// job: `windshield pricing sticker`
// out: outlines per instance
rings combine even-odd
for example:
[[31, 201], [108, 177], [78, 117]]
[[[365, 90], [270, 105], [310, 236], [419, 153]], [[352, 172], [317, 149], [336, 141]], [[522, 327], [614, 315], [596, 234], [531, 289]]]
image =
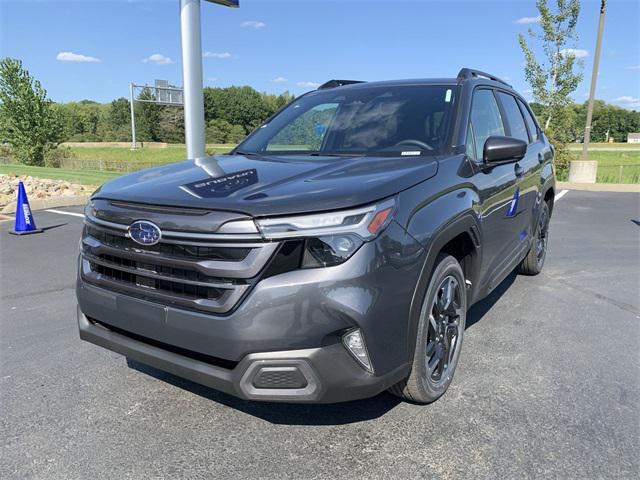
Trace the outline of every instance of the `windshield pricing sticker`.
[[182, 190], [198, 198], [211, 198], [228, 196], [241, 189], [254, 184], [258, 182], [258, 177], [256, 169], [250, 169], [229, 174], [221, 177], [209, 178], [185, 184], [180, 186]]

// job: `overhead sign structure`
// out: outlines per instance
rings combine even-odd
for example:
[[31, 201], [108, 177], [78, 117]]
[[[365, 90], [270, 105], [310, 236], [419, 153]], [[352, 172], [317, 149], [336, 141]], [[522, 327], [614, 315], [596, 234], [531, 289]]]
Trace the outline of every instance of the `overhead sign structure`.
[[[183, 89], [170, 85], [168, 81], [155, 79], [155, 86], [147, 85], [140, 85], [130, 82], [130, 112], [132, 136], [132, 144], [131, 149], [134, 150], [137, 148], [135, 122], [135, 113], [134, 102], [150, 103], [167, 106], [174, 106], [183, 107]], [[140, 96], [144, 92], [148, 92], [147, 96]]]
[[[197, 159], [205, 157], [205, 131], [202, 62], [201, 27], [200, 0], [180, 0], [180, 17], [183, 73], [184, 108], [185, 118], [185, 134], [187, 157], [191, 159]], [[239, 7], [239, 0], [207, 0], [207, 1], [230, 7]]]
[[239, 7], [239, 0], [206, 0], [212, 3], [216, 3], [224, 6], [233, 7]]

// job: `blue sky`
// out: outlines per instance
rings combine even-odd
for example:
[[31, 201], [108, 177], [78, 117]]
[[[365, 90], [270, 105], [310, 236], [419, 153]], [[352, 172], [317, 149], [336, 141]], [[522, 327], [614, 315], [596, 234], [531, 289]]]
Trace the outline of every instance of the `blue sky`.
[[[258, 90], [279, 93], [286, 90], [299, 94], [330, 78], [373, 80], [440, 76], [453, 77], [463, 65], [485, 70], [504, 78], [530, 98], [523, 74], [523, 58], [517, 43], [517, 34], [534, 26], [537, 13], [534, 0], [505, 1], [297, 0], [241, 0], [241, 9], [231, 9], [203, 2], [202, 11], [205, 86], [251, 85]], [[128, 82], [151, 83], [158, 77], [181, 86], [180, 44], [177, 0], [81, 1], [18, 1], [0, 0], [0, 56], [18, 57], [42, 83], [55, 101], [91, 99], [103, 102], [128, 95]], [[640, 1], [609, 0], [597, 97], [630, 108], [640, 109]], [[579, 38], [576, 47], [585, 58], [585, 79], [574, 95], [577, 101], [585, 101], [588, 92], [600, 1], [583, 1], [578, 28]]]

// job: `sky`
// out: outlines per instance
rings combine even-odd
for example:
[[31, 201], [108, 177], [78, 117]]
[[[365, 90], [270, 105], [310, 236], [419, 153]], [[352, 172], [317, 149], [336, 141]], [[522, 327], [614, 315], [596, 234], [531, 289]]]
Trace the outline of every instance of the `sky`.
[[[202, 2], [202, 29], [204, 86], [250, 85], [260, 91], [303, 93], [332, 78], [370, 80], [435, 77], [454, 77], [462, 66], [488, 71], [508, 81], [529, 100], [532, 96], [523, 74], [523, 58], [516, 36], [538, 26], [535, 0], [472, 1], [386, 0], [242, 0], [239, 10]], [[0, 57], [16, 57], [42, 83], [53, 100], [62, 102], [89, 99], [104, 103], [128, 94], [129, 82], [153, 84], [154, 79], [165, 79], [176, 86], [182, 83], [178, 0], [118, 0], [104, 1], [0, 0]], [[597, 88], [597, 98], [628, 108], [640, 110], [640, 1], [609, 0]], [[584, 62], [584, 79], [574, 94], [575, 101], [584, 102], [588, 96], [600, 1], [583, 1], [578, 24], [578, 40], [573, 47]]]

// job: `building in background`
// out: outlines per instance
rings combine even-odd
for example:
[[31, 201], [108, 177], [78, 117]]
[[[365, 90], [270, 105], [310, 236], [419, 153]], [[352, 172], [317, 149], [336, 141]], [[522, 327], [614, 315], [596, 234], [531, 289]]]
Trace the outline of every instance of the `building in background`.
[[628, 133], [627, 136], [627, 142], [630, 143], [640, 143], [640, 133]]

